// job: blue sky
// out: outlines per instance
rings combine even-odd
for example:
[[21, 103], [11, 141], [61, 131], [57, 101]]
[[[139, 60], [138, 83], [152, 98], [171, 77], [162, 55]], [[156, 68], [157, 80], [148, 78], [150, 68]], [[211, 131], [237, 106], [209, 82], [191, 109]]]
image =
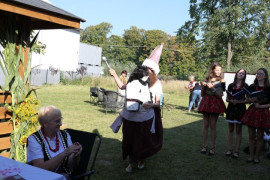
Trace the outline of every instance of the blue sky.
[[102, 22], [106, 22], [111, 23], [113, 27], [111, 32], [112, 34], [122, 36], [125, 30], [130, 28], [131, 26], [135, 26], [141, 29], [150, 30], [161, 30], [171, 35], [176, 35], [176, 31], [189, 19], [189, 0], [75, 0], [49, 0], [52, 4], [82, 18], [86, 20], [86, 22], [81, 24], [81, 28], [85, 28], [92, 25], [96, 25]]

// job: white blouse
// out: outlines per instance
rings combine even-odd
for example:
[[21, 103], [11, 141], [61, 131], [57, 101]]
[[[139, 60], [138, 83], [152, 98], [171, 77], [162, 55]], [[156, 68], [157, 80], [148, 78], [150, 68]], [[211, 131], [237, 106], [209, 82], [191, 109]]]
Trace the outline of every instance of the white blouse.
[[[42, 147], [37, 141], [33, 135], [30, 135], [28, 138], [27, 157], [27, 163], [31, 163], [31, 161], [38, 159], [44, 159], [44, 154], [42, 148]], [[63, 152], [65, 150], [61, 139], [60, 137], [60, 133], [59, 131], [57, 132], [59, 139], [59, 150], [56, 152], [52, 152], [49, 148], [49, 146], [44, 137], [42, 133], [40, 133], [43, 140], [51, 158], [52, 158]], [[54, 149], [56, 148], [56, 144], [55, 140], [57, 138], [55, 137], [52, 139], [51, 140], [48, 136], [47, 139], [49, 143], [51, 148]], [[67, 132], [67, 139], [68, 147], [72, 145], [74, 143], [72, 143], [70, 135]]]

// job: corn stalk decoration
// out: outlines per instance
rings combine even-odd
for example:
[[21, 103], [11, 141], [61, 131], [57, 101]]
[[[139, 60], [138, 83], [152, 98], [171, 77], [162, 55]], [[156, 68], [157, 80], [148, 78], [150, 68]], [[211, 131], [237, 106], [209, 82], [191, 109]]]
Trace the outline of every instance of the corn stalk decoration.
[[[37, 38], [38, 34], [34, 37], [32, 41], [28, 41], [29, 37], [25, 37], [25, 34], [22, 27], [16, 27], [16, 15], [7, 15], [7, 17], [1, 19], [0, 36], [0, 41], [3, 51], [0, 51], [0, 65], [3, 72], [5, 76], [5, 83], [2, 89], [5, 90], [10, 91], [12, 96], [12, 104], [7, 105], [9, 109], [13, 111], [13, 116], [12, 120], [14, 129], [11, 135], [11, 143], [10, 158], [23, 162], [27, 161], [26, 160], [26, 147], [25, 143], [27, 137], [37, 129], [38, 123], [36, 115], [39, 102], [33, 94], [34, 90], [29, 87], [29, 82], [31, 70], [31, 48], [35, 42]], [[19, 73], [19, 68], [20, 66], [24, 67], [23, 73], [22, 77]], [[27, 59], [29, 60], [25, 65], [25, 53], [29, 50]]]

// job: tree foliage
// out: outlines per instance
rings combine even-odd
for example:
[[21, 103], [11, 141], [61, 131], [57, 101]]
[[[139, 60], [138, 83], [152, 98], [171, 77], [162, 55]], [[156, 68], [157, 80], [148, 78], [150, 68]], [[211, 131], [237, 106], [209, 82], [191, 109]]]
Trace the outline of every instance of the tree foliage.
[[107, 37], [113, 27], [111, 24], [104, 22], [94, 26], [90, 26], [85, 29], [81, 32], [80, 38], [81, 42], [88, 43], [95, 45], [102, 45], [107, 43]]
[[[131, 26], [129, 29], [125, 30], [123, 36], [112, 35], [108, 37], [109, 31], [106, 31], [106, 33], [98, 32], [103, 30], [103, 28], [97, 28], [104, 25], [108, 25], [110, 23], [101, 23], [101, 24], [94, 26], [87, 27], [81, 34], [81, 41], [94, 45], [97, 45], [103, 48], [102, 52], [104, 56], [108, 59], [109, 63], [118, 69], [130, 69], [134, 67], [134, 64], [138, 65], [142, 63], [146, 58], [148, 58], [154, 48], [164, 42], [164, 47], [159, 64], [161, 70], [161, 74], [172, 76], [183, 79], [187, 78], [192, 72], [192, 75], [201, 76], [201, 74], [197, 72], [198, 66], [196, 66], [197, 62], [193, 55], [196, 48], [194, 44], [186, 43], [182, 40], [180, 40], [174, 36], [171, 36], [160, 30], [148, 30], [140, 29], [135, 26]], [[103, 34], [102, 41], [98, 40], [99, 38], [91, 36], [96, 36], [95, 34], [99, 35]], [[111, 27], [110, 25], [105, 27]]]
[[202, 61], [204, 61], [209, 64], [214, 61], [220, 62], [222, 64], [227, 66], [227, 70], [229, 70], [232, 62], [232, 64], [242, 64], [247, 62], [252, 63], [250, 60], [261, 59], [266, 55], [267, 51], [266, 45], [267, 39], [267, 34], [269, 34], [270, 14], [270, 0], [190, 0], [190, 16], [192, 20], [185, 23], [185, 25], [180, 28], [178, 32], [178, 36], [184, 37], [186, 42], [194, 42], [196, 34], [202, 37], [200, 44], [199, 42], [198, 54]]

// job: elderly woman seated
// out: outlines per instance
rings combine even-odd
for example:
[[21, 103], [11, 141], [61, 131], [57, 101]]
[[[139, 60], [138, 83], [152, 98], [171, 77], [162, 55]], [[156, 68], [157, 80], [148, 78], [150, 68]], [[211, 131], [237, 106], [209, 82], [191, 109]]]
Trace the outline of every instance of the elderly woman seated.
[[70, 135], [65, 131], [59, 129], [62, 124], [62, 120], [63, 118], [60, 110], [54, 106], [45, 106], [40, 109], [38, 113], [38, 119], [41, 126], [40, 130], [36, 132], [29, 136], [28, 140], [27, 149], [27, 163], [37, 167], [58, 173], [62, 174], [66, 177], [75, 169], [78, 164], [79, 156], [82, 151], [82, 146], [78, 142], [72, 143]]

